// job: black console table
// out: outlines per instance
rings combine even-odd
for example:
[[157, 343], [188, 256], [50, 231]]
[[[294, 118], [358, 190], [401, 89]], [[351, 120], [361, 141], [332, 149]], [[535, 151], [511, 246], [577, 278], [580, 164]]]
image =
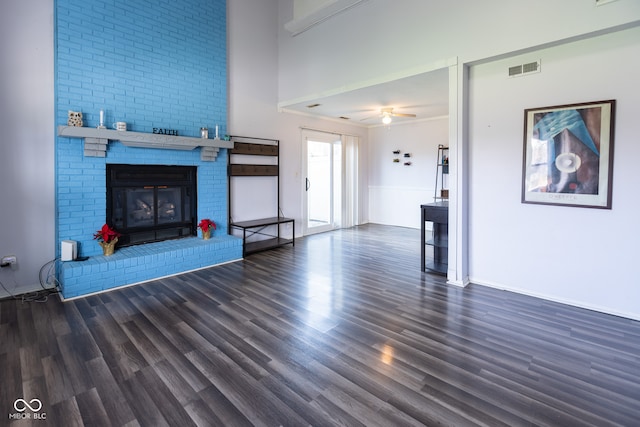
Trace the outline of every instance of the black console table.
[[[447, 274], [448, 266], [448, 201], [442, 201], [433, 203], [421, 205], [421, 271], [429, 270], [441, 274]], [[426, 246], [433, 247], [433, 262], [426, 263]], [[430, 239], [427, 240], [425, 224], [427, 221], [432, 222], [432, 234]]]

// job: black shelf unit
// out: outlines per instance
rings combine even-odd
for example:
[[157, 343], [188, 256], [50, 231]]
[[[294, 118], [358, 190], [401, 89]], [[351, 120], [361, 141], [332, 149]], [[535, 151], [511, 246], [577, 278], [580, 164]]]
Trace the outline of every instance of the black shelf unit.
[[437, 162], [434, 195], [434, 202], [448, 200], [449, 196], [448, 184], [444, 180], [448, 178], [449, 170], [449, 147], [441, 144], [439, 144], [437, 154]]
[[[441, 274], [446, 275], [448, 271], [448, 205], [449, 193], [448, 186], [449, 164], [449, 147], [439, 143], [437, 151], [436, 173], [434, 195], [434, 202], [421, 205], [421, 271], [429, 271]], [[431, 238], [427, 239], [425, 222], [432, 222]], [[426, 260], [426, 255], [427, 247], [432, 248], [432, 258], [428, 263]]]
[[[437, 273], [446, 275], [448, 270], [448, 201], [440, 201], [421, 205], [421, 271], [429, 270]], [[426, 231], [425, 222], [432, 222], [432, 231], [430, 240], [426, 238]], [[431, 262], [426, 262], [426, 250], [427, 246], [432, 247], [433, 251], [433, 256]]]
[[[289, 244], [295, 245], [295, 220], [282, 215], [280, 203], [279, 164], [279, 140], [252, 137], [232, 136], [230, 140], [234, 143], [234, 147], [228, 150], [228, 197], [229, 235], [235, 230], [242, 232], [243, 246], [243, 257], [249, 254], [274, 248]], [[231, 202], [234, 195], [233, 186], [235, 179], [243, 179], [266, 178], [273, 178], [276, 189], [277, 206], [275, 216], [234, 222]], [[248, 156], [258, 161], [250, 163], [243, 163], [235, 162], [235, 155]], [[291, 224], [291, 238], [283, 237], [282, 227]], [[260, 159], [275, 159], [275, 164], [270, 163], [260, 164]], [[255, 236], [260, 236], [257, 240], [249, 240]]]

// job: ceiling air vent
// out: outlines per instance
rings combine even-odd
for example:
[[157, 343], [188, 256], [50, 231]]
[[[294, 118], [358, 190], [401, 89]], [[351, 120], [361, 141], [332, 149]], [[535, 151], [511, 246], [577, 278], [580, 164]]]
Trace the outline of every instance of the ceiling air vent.
[[533, 73], [538, 73], [541, 69], [541, 65], [540, 67], [541, 61], [539, 60], [537, 61], [531, 62], [514, 66], [509, 67], [508, 72], [508, 77], [515, 77]]

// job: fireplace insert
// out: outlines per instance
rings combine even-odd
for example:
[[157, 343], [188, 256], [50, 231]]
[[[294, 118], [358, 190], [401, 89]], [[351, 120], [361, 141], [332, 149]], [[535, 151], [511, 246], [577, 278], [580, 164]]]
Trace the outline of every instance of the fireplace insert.
[[107, 223], [121, 233], [117, 246], [125, 246], [188, 237], [196, 235], [197, 207], [197, 185], [196, 178], [197, 168], [188, 166], [140, 165], [108, 164], [106, 169], [107, 199]]

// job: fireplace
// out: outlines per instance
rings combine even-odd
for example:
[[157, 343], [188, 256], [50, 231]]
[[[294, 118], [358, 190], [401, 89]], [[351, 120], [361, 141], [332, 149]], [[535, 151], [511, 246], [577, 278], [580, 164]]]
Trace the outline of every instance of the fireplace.
[[106, 164], [107, 207], [106, 222], [122, 234], [117, 245], [118, 247], [188, 237], [196, 235], [197, 202], [196, 167], [188, 166]]

